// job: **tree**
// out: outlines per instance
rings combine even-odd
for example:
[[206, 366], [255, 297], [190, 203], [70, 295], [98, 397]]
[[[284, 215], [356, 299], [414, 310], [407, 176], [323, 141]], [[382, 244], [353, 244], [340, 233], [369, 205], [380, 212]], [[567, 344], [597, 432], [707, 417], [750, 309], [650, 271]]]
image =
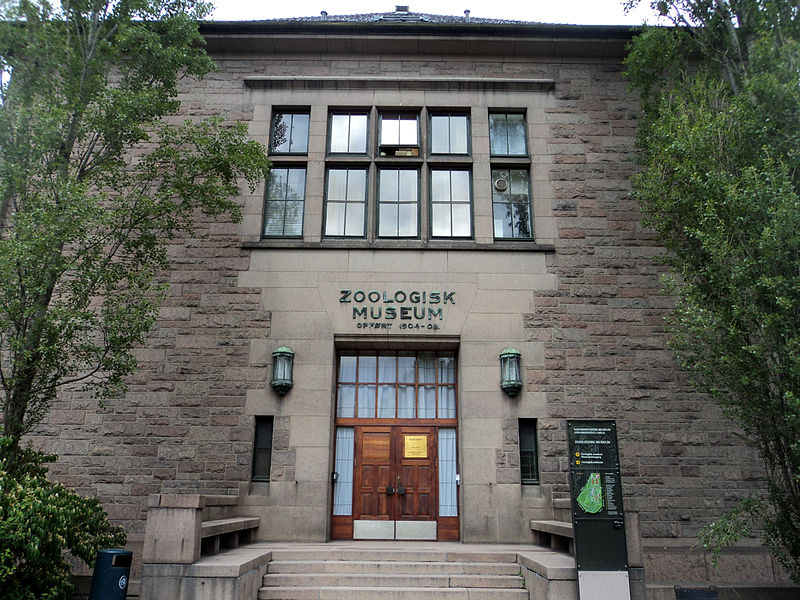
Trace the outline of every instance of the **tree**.
[[11, 474], [17, 470], [21, 437], [43, 420], [51, 401], [63, 386], [83, 385], [101, 400], [119, 394], [136, 366], [132, 351], [152, 326], [164, 289], [156, 274], [167, 265], [166, 246], [173, 237], [189, 233], [197, 211], [239, 219], [240, 211], [235, 200], [242, 177], [252, 187], [266, 176], [269, 164], [262, 146], [247, 139], [246, 126], [215, 119], [178, 124], [165, 119], [178, 111], [178, 83], [184, 77], [201, 78], [215, 67], [203, 48], [196, 21], [207, 14], [210, 6], [196, 0], [62, 0], [59, 6], [44, 0], [0, 1], [0, 69], [4, 74], [0, 91], [0, 266], [0, 379], [4, 434], [12, 441], [0, 450]]
[[641, 93], [643, 112], [637, 137], [642, 170], [634, 179], [634, 193], [645, 215], [645, 222], [659, 233], [673, 271], [667, 282], [678, 302], [671, 316], [674, 350], [699, 387], [720, 403], [759, 452], [766, 470], [767, 497], [745, 499], [737, 509], [706, 529], [700, 540], [714, 547], [749, 533], [752, 523], [763, 529], [766, 543], [795, 580], [800, 582], [800, 13], [796, 2], [783, 0], [661, 0], [651, 5], [675, 27], [647, 29], [632, 42], [626, 65], [628, 77]]

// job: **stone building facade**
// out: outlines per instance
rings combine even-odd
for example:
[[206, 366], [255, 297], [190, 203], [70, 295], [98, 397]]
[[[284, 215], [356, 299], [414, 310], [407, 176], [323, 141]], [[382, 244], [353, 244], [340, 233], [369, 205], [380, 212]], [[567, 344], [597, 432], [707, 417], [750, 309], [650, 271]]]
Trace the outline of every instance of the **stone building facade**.
[[[124, 525], [135, 551], [143, 537], [149, 495], [161, 493], [240, 494], [241, 512], [261, 518], [258, 540], [325, 541], [333, 538], [388, 537], [494, 543], [531, 543], [529, 521], [548, 513], [554, 499], [568, 498], [566, 419], [614, 419], [619, 433], [625, 508], [639, 513], [647, 581], [771, 581], [782, 578], [772, 558], [754, 540], [725, 555], [715, 571], [706, 555], [690, 550], [699, 529], [740, 497], [763, 489], [759, 460], [715, 405], [693, 391], [667, 349], [664, 323], [671, 301], [660, 293], [659, 248], [630, 197], [638, 101], [621, 74], [628, 28], [558, 26], [396, 13], [252, 23], [207, 23], [201, 29], [220, 71], [183, 89], [181, 118], [211, 115], [248, 122], [252, 137], [272, 149], [273, 180], [252, 193], [242, 190], [243, 222], [200, 219], [196, 237], [176, 241], [170, 250], [169, 297], [145, 346], [138, 351], [140, 369], [125, 396], [100, 409], [80, 394], [61, 396], [34, 442], [62, 456], [52, 472], [82, 493], [100, 497], [113, 520]], [[524, 387], [514, 398], [501, 391], [499, 354], [510, 346], [520, 352]], [[294, 351], [293, 387], [283, 396], [271, 389], [272, 353], [281, 346]]]

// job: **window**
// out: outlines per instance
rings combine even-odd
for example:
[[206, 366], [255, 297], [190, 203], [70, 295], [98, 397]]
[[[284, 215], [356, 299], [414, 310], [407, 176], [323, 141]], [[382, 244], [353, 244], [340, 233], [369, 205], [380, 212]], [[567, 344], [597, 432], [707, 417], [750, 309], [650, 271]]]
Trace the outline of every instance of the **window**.
[[491, 113], [489, 117], [490, 139], [490, 148], [492, 156], [527, 156], [525, 119], [522, 113]]
[[329, 144], [329, 153], [348, 153], [367, 154], [368, 115], [361, 113], [340, 113], [330, 115]]
[[493, 210], [494, 235], [495, 239], [512, 238], [531, 238], [531, 221], [529, 179], [527, 170], [519, 169], [492, 169], [491, 174]]
[[306, 168], [273, 168], [270, 172], [266, 188], [266, 199], [264, 229], [263, 233], [264, 237], [295, 237], [302, 236], [306, 172]]
[[431, 149], [431, 154], [469, 154], [469, 149], [468, 117], [465, 115], [433, 115], [431, 118], [431, 129], [430, 133]]
[[537, 423], [536, 419], [519, 419], [519, 439], [521, 480], [522, 484], [539, 484], [537, 438], [536, 432], [537, 428]]
[[273, 416], [255, 416], [255, 433], [253, 459], [253, 464], [252, 481], [270, 481], [271, 458], [272, 448], [273, 426]]
[[419, 135], [417, 114], [405, 114], [389, 113], [380, 115], [380, 156], [419, 156]]
[[418, 171], [407, 169], [380, 169], [379, 176], [378, 236], [383, 237], [416, 237], [418, 226]]
[[470, 172], [466, 170], [434, 169], [431, 172], [431, 225], [433, 237], [471, 237], [471, 215]]
[[454, 353], [414, 352], [355, 352], [342, 354], [339, 359], [339, 367], [337, 393], [337, 418], [379, 419], [383, 418], [456, 419], [456, 368]]
[[306, 154], [308, 151], [309, 113], [277, 112], [273, 116], [270, 141], [270, 149], [272, 153], [289, 154]]
[[344, 168], [329, 168], [327, 175], [327, 182], [325, 212], [325, 236], [363, 237], [365, 230], [365, 214], [367, 171], [363, 168], [348, 169]]

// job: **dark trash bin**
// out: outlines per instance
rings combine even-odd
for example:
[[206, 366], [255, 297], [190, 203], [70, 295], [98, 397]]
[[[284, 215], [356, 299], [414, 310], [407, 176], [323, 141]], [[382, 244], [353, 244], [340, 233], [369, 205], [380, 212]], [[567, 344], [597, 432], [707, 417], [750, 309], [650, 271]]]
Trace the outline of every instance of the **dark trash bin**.
[[128, 585], [132, 560], [132, 551], [121, 549], [104, 549], [98, 551], [88, 600], [123, 600], [127, 598]]
[[675, 586], [676, 600], [719, 600], [718, 589], [714, 586], [710, 586], [707, 588], [686, 588]]

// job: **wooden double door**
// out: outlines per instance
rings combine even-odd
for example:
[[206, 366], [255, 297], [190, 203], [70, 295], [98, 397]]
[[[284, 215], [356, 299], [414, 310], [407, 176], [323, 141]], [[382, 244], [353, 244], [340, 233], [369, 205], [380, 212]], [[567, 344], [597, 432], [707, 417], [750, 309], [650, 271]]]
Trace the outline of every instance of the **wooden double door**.
[[458, 517], [439, 517], [438, 447], [438, 428], [434, 426], [388, 425], [365, 425], [354, 427], [352, 517], [333, 517], [332, 538], [371, 539], [458, 540]]

